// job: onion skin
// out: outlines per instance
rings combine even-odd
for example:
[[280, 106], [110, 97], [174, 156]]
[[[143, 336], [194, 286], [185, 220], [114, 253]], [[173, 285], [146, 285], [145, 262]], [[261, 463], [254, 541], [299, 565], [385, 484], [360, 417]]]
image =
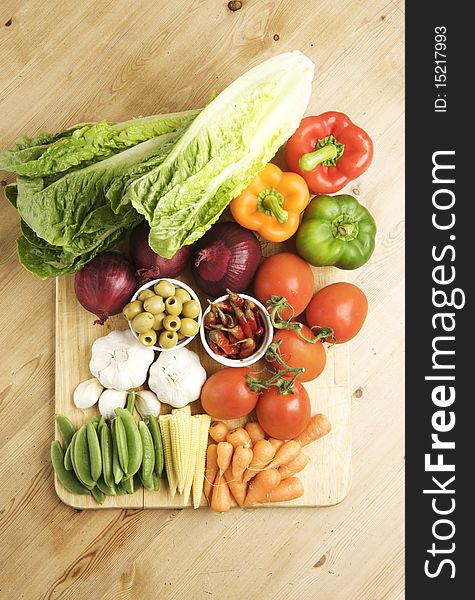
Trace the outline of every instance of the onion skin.
[[253, 232], [234, 222], [222, 222], [213, 226], [192, 248], [192, 254], [191, 267], [194, 278], [199, 288], [205, 293], [211, 296], [216, 297], [226, 294], [226, 288], [231, 289], [236, 292], [243, 292], [249, 287], [262, 258], [262, 253], [259, 241]]
[[120, 313], [125, 305], [138, 287], [133, 265], [127, 258], [116, 252], [104, 252], [93, 259], [81, 270], [75, 274], [74, 286], [77, 299], [84, 308], [99, 318], [93, 323], [103, 325], [109, 316]]
[[129, 253], [132, 261], [137, 269], [136, 274], [141, 285], [155, 279], [163, 277], [175, 278], [182, 274], [188, 266], [191, 252], [189, 246], [184, 246], [177, 251], [174, 256], [170, 259], [163, 258], [152, 250], [149, 245], [148, 239], [150, 228], [146, 220], [132, 230], [130, 237]]

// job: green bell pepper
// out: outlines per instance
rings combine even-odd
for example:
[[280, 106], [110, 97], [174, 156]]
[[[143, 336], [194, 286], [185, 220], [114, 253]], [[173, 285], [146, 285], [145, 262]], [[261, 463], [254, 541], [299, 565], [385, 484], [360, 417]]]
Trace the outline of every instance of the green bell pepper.
[[298, 254], [314, 266], [335, 266], [341, 269], [349, 270], [358, 268], [368, 261], [374, 251], [376, 230], [376, 223], [369, 211], [352, 196], [348, 195], [319, 195], [312, 199], [305, 211], [302, 223], [297, 232], [296, 243]]

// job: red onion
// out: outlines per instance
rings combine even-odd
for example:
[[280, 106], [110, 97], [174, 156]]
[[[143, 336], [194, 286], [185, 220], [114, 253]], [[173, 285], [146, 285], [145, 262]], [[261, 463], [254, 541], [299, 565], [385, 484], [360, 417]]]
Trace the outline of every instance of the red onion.
[[162, 257], [153, 251], [149, 246], [148, 239], [150, 228], [146, 220], [144, 221], [131, 232], [130, 241], [130, 256], [137, 269], [136, 274], [142, 284], [154, 279], [161, 277], [165, 277], [176, 278], [184, 272], [188, 264], [190, 255], [190, 248], [185, 246], [178, 250], [170, 260]]
[[192, 247], [192, 272], [198, 286], [204, 293], [217, 297], [226, 293], [226, 287], [236, 292], [242, 292], [248, 288], [257, 269], [262, 257], [261, 247], [254, 233], [234, 222], [222, 222], [215, 225]]
[[77, 299], [84, 308], [99, 317], [93, 324], [103, 324], [109, 316], [120, 313], [125, 305], [138, 287], [133, 266], [127, 258], [115, 252], [104, 252], [93, 259], [81, 270], [75, 274], [74, 286]]

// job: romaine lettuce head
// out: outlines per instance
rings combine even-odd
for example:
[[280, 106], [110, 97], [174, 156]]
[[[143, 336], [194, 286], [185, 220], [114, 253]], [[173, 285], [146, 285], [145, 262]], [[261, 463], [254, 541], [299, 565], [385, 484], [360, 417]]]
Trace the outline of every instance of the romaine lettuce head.
[[172, 257], [178, 249], [199, 239], [219, 217], [230, 201], [240, 193], [298, 127], [309, 101], [314, 73], [314, 64], [300, 52], [296, 51], [276, 56], [256, 66], [234, 82], [205, 107], [177, 142], [162, 164], [132, 181], [127, 188], [125, 199], [130, 201], [137, 211], [146, 217], [151, 227], [149, 242], [154, 251], [166, 258]]

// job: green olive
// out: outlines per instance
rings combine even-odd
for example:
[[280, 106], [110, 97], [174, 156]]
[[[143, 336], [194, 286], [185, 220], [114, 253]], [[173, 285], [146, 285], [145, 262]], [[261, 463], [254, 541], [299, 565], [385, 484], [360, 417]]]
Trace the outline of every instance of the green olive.
[[182, 310], [182, 302], [175, 296], [171, 296], [165, 300], [165, 311], [170, 315], [175, 315], [177, 316], [181, 314]]
[[179, 332], [188, 337], [193, 336], [197, 334], [199, 329], [198, 327], [198, 323], [194, 320], [190, 318], [181, 318], [181, 324]]
[[193, 319], [197, 317], [200, 313], [201, 308], [199, 302], [195, 300], [189, 300], [183, 305], [182, 312], [183, 316]]
[[157, 340], [157, 332], [152, 329], [148, 331], [139, 335], [139, 340], [143, 345], [148, 346], [154, 346]]
[[178, 316], [174, 315], [167, 315], [163, 320], [163, 326], [166, 330], [170, 331], [175, 332], [179, 330], [181, 325], [181, 320]]
[[170, 349], [176, 346], [178, 339], [177, 333], [173, 331], [163, 331], [159, 338], [159, 344], [162, 348], [166, 349]]
[[158, 313], [154, 315], [154, 322], [152, 328], [157, 331], [163, 329], [163, 321], [166, 315], [163, 311], [162, 313]]
[[143, 306], [141, 301], [135, 300], [125, 305], [122, 312], [124, 316], [127, 320], [131, 320], [143, 311]]
[[177, 335], [178, 341], [180, 341], [184, 339], [185, 339], [186, 336], [179, 331], [178, 330]]
[[161, 280], [155, 284], [154, 289], [156, 294], [165, 298], [172, 297], [175, 293], [175, 286], [170, 282], [166, 280]]
[[154, 322], [154, 317], [151, 313], [147, 312], [143, 312], [134, 317], [132, 321], [132, 328], [138, 333], [145, 333], [152, 329]]
[[181, 300], [182, 304], [191, 300], [191, 296], [188, 291], [182, 288], [177, 288], [174, 295]]
[[152, 297], [146, 299], [143, 304], [144, 310], [153, 314], [161, 313], [165, 311], [165, 307], [162, 296], [153, 295]]
[[142, 302], [149, 298], [153, 297], [155, 295], [152, 289], [145, 289], [141, 291], [138, 296], [138, 300], [142, 301]]

